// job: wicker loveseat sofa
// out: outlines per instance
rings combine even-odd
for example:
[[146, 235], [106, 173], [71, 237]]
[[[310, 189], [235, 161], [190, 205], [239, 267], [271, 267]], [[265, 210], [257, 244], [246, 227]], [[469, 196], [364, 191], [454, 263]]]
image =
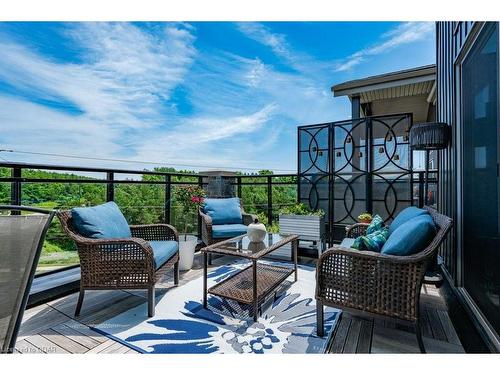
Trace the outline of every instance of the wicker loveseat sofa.
[[[148, 317], [154, 316], [155, 308], [155, 284], [169, 269], [174, 268], [174, 284], [178, 286], [179, 278], [179, 243], [178, 232], [174, 227], [167, 224], [137, 225], [128, 225], [115, 202], [109, 202], [99, 206], [73, 209], [58, 212], [58, 217], [66, 234], [76, 243], [80, 260], [81, 273], [80, 292], [75, 312], [75, 317], [80, 314], [84, 296], [86, 290], [130, 289], [148, 289]], [[86, 220], [86, 227], [82, 225], [82, 220]]]
[[[452, 226], [452, 220], [446, 216], [429, 207], [423, 207], [431, 216], [437, 231], [431, 242], [422, 250], [411, 255], [399, 256], [359, 250], [341, 246], [335, 246], [323, 253], [318, 262], [316, 277], [317, 329], [318, 336], [323, 336], [324, 332], [323, 311], [325, 305], [333, 307], [363, 315], [376, 315], [394, 318], [400, 321], [414, 325], [420, 350], [425, 353], [420, 326], [418, 321], [420, 292], [424, 276], [429, 262], [438, 250], [439, 246]], [[364, 234], [369, 224], [359, 224], [351, 225], [347, 230], [347, 237], [354, 238]]]

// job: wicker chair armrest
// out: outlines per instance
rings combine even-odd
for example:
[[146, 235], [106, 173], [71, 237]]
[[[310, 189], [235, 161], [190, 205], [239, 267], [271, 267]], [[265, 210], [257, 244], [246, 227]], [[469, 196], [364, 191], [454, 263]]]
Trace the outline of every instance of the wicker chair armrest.
[[166, 241], [168, 240], [179, 241], [179, 237], [177, 229], [171, 225], [167, 224], [152, 224], [148, 225], [131, 225], [130, 228], [133, 237], [139, 238], [143, 239], [147, 241]]
[[148, 241], [140, 238], [131, 237], [133, 238], [102, 239], [85, 238], [85, 241], [77, 243], [78, 246], [95, 248], [96, 249], [104, 249], [108, 247], [112, 249], [121, 249], [121, 247], [129, 246], [139, 248], [145, 257], [153, 256], [153, 251]]
[[98, 262], [102, 264], [108, 261], [116, 262], [121, 261], [143, 261], [148, 269], [150, 268], [154, 270], [154, 256], [153, 251], [150, 245], [146, 240], [139, 238], [107, 239], [95, 239], [87, 238], [85, 241], [77, 243], [80, 260], [83, 267], [88, 260], [93, 263]]
[[205, 214], [200, 208], [199, 213], [199, 214], [201, 218], [201, 233], [203, 244], [204, 242], [207, 246], [211, 244], [212, 240], [212, 219], [209, 215]]
[[212, 224], [212, 218], [208, 215], [203, 212], [204, 211], [199, 210], [199, 214], [202, 220], [202, 222], [206, 224], [211, 226]]
[[366, 231], [369, 225], [368, 223], [356, 223], [346, 227], [346, 237], [349, 238], [355, 238], [366, 234]]
[[242, 212], [243, 223], [244, 225], [248, 225], [252, 223], [254, 223], [257, 218], [257, 215], [251, 214], [244, 212]]
[[334, 246], [323, 254], [318, 261], [316, 277], [316, 298], [325, 303], [340, 307], [345, 307], [412, 321], [416, 319], [420, 289], [427, 264], [427, 258], [407, 256], [406, 257], [386, 255], [368, 251], [361, 251], [338, 246]]
[[425, 258], [422, 253], [418, 253], [413, 255], [403, 256], [389, 255], [371, 251], [361, 250], [350, 248], [344, 247], [339, 245], [335, 245], [323, 253], [318, 262], [318, 265], [322, 260], [322, 258], [326, 257], [330, 254], [336, 253], [339, 254], [343, 254], [350, 257], [356, 258], [373, 259], [379, 262], [398, 263], [398, 264], [413, 263], [420, 261]]
[[85, 287], [96, 287], [100, 288], [105, 286], [122, 287], [134, 287], [155, 281], [155, 262], [152, 249], [150, 245], [146, 240], [138, 238], [127, 238], [123, 239], [86, 239], [86, 241], [77, 242], [78, 254], [79, 254], [81, 271], [81, 285]]

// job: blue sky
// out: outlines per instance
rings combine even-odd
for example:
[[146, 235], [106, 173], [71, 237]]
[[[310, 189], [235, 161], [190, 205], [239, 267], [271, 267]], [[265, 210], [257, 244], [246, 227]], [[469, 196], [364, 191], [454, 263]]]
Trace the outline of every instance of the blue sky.
[[351, 117], [348, 98], [334, 98], [329, 87], [344, 81], [435, 62], [434, 23], [406, 22], [276, 22], [250, 23], [210, 22], [170, 23], [0, 23], [0, 149], [129, 160], [125, 163], [0, 152], [2, 160], [80, 165], [149, 168], [153, 165], [140, 164], [133, 161], [152, 161], [189, 169], [205, 170], [209, 167], [231, 169], [244, 168], [294, 172], [296, 164], [296, 126], [345, 119]]

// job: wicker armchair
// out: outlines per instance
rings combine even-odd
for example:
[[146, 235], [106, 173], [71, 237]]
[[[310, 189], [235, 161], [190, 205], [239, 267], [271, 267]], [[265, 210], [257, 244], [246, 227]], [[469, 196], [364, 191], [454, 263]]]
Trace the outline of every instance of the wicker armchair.
[[57, 212], [64, 232], [76, 243], [80, 260], [81, 275], [80, 292], [75, 312], [75, 317], [80, 314], [85, 292], [85, 290], [134, 289], [148, 289], [148, 317], [154, 316], [155, 306], [155, 284], [169, 269], [174, 268], [174, 284], [178, 286], [179, 278], [179, 255], [178, 251], [159, 268], [155, 270], [155, 263], [152, 249], [148, 241], [165, 241], [170, 240], [179, 241], [177, 230], [172, 226], [165, 224], [141, 225], [130, 225], [132, 238], [116, 239], [94, 239], [81, 236], [73, 227], [71, 210]]
[[[420, 350], [425, 354], [425, 349], [422, 341], [421, 330], [418, 320], [420, 291], [426, 269], [429, 262], [436, 253], [439, 246], [452, 226], [452, 220], [429, 207], [424, 207], [432, 217], [438, 229], [437, 234], [429, 245], [419, 253], [407, 256], [396, 256], [352, 249], [339, 246], [334, 246], [323, 254], [318, 261], [316, 276], [317, 324], [317, 335], [322, 337], [324, 333], [323, 320], [323, 306], [326, 305], [347, 311], [362, 312], [366, 315], [376, 315], [394, 318], [414, 325]], [[364, 233], [367, 229], [367, 224], [355, 224], [347, 230], [347, 237], [355, 237]]]
[[[201, 228], [202, 240], [205, 245], [208, 246], [221, 241], [228, 239], [229, 238], [212, 238], [212, 220], [210, 216], [206, 214], [199, 210], [199, 214], [201, 218], [201, 222], [202, 224]], [[257, 217], [256, 215], [244, 213], [242, 209], [243, 222], [244, 226], [254, 222]]]
[[[201, 220], [201, 236], [202, 242], [206, 245], [204, 246], [209, 246], [217, 242], [229, 239], [230, 238], [213, 238], [212, 233], [212, 220], [210, 216], [204, 213], [202, 209], [199, 209], [199, 213]], [[254, 222], [257, 217], [256, 215], [245, 213], [243, 207], [243, 203], [240, 198], [241, 212], [244, 226]], [[210, 265], [212, 260], [211, 257], [212, 254], [209, 254], [209, 263]]]

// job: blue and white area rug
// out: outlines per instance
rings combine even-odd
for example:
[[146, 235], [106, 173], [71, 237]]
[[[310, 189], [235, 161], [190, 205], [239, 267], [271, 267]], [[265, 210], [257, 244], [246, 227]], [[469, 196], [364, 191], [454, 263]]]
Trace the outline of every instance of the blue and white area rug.
[[[202, 304], [203, 284], [202, 277], [170, 290], [157, 300], [155, 317], [147, 318], [147, 303], [142, 304], [98, 325], [94, 329], [117, 341], [144, 353], [323, 353], [330, 336], [340, 316], [341, 311], [331, 308], [325, 307], [325, 335], [322, 339], [316, 335], [316, 315], [314, 294], [315, 288], [315, 268], [299, 265], [297, 282], [286, 281], [280, 289], [263, 306], [258, 322], [254, 322], [249, 313], [251, 307], [209, 295], [208, 300], [209, 309], [204, 309]], [[245, 267], [248, 263], [237, 261], [228, 265], [219, 267], [208, 274], [208, 287], [212, 286]], [[288, 280], [294, 280], [292, 275]]]

